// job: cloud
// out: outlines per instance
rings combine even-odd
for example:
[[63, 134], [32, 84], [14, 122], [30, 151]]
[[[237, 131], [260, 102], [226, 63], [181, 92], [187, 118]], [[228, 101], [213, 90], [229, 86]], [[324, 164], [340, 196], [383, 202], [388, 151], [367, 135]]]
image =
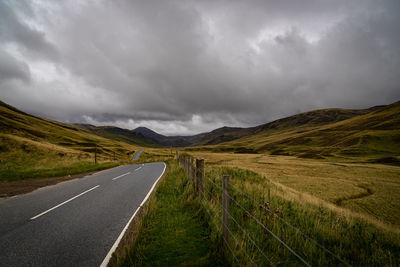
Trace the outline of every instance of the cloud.
[[[20, 20], [14, 9], [5, 2], [1, 0], [0, 5], [0, 43], [13, 43], [19, 45], [19, 51], [27, 56], [38, 58], [43, 58], [52, 60], [56, 60], [58, 57], [57, 49], [46, 39], [45, 33], [31, 27], [26, 23]], [[29, 6], [20, 3], [21, 7], [30, 10]], [[33, 13], [27, 12], [29, 14]]]
[[12, 79], [28, 82], [30, 79], [30, 71], [28, 65], [23, 62], [20, 61], [15, 58], [7, 53], [2, 51], [0, 51], [0, 85], [1, 85], [3, 81], [10, 80], [14, 80]]
[[0, 79], [8, 78], [7, 84], [2, 86], [0, 98], [25, 110], [64, 121], [119, 125], [124, 127], [149, 126], [162, 133], [183, 134], [202, 132], [224, 125], [251, 126], [310, 109], [332, 107], [361, 108], [397, 101], [400, 97], [400, 28], [400, 9], [398, 1], [323, 1], [309, 0], [300, 2], [286, 1], [106, 1], [56, 1], [30, 1], [6, 2], [0, 5], [0, 57], [8, 58], [0, 63]]

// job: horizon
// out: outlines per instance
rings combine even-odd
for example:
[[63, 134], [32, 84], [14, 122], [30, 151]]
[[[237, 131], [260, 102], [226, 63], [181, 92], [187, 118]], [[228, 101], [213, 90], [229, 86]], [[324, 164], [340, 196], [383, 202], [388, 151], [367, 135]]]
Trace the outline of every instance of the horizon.
[[[218, 129], [226, 127], [229, 128], [249, 128], [256, 127], [274, 122], [275, 121], [283, 119], [300, 114], [305, 113], [321, 110], [339, 109], [350, 110], [357, 110], [370, 109], [370, 108], [386, 106], [394, 104], [400, 102], [400, 99], [395, 101], [387, 104], [379, 104], [371, 106], [364, 108], [357, 109], [347, 108], [342, 108], [332, 107], [310, 110], [308, 110], [303, 112], [297, 113], [282, 117], [269, 121], [259, 124], [247, 127], [244, 127], [232, 125], [224, 125], [218, 128], [214, 128], [210, 130], [187, 135], [177, 133], [175, 134], [164, 134], [157, 131], [151, 128], [144, 126], [138, 126], [132, 129], [128, 128], [121, 127], [117, 125], [109, 125], [103, 124], [97, 125], [86, 123], [74, 123], [62, 121], [59, 122], [72, 124], [77, 125], [84, 125], [98, 127], [115, 127], [127, 130], [133, 131], [139, 128], [145, 128], [154, 132], [158, 134], [163, 135], [167, 137], [179, 137], [192, 136], [211, 132]], [[45, 119], [52, 119], [39, 114], [31, 114]], [[21, 108], [15, 107], [24, 112], [27, 112]], [[10, 105], [8, 104], [3, 101], [4, 104]]]
[[394, 0], [376, 1], [306, 1], [300, 4], [296, 2], [254, 1], [219, 2], [207, 1], [160, 1], [148, 2], [121, 0], [110, 2], [104, 0], [84, 3], [77, 1], [54, 2], [44, 1], [0, 2], [0, 98], [11, 105], [32, 114], [68, 123], [82, 123], [132, 129], [142, 126], [167, 136], [177, 135], [185, 136], [208, 132], [224, 126], [249, 128], [306, 111], [329, 108], [363, 109], [380, 104], [389, 104], [400, 98], [400, 27], [400, 3]]

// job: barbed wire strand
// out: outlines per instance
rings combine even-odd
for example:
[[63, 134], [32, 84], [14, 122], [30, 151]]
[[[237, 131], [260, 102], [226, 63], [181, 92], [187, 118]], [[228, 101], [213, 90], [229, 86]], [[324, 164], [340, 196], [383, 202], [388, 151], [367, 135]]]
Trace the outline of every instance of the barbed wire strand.
[[312, 266], [306, 261], [298, 254], [284, 242], [276, 235], [270, 230], [262, 223], [252, 214], [235, 200], [235, 199], [232, 198], [228, 192], [227, 196], [238, 206], [242, 209], [254, 220], [263, 228], [268, 232], [279, 242], [285, 247], [302, 262], [306, 265], [308, 266]]
[[[305, 238], [307, 239], [315, 245], [329, 254], [334, 257], [342, 263], [348, 266], [352, 266], [343, 260], [337, 255], [319, 243], [314, 239], [310, 237], [302, 231], [297, 227], [294, 226], [271, 210], [267, 208], [263, 205], [258, 205], [261, 207], [265, 210], [293, 229]], [[255, 203], [257, 203], [257, 201], [246, 193], [241, 190], [237, 188], [232, 188], [235, 190], [247, 197], [247, 198]]]
[[[267, 211], [272, 214], [285, 224], [289, 226], [304, 237], [310, 241], [315, 245], [329, 254], [334, 257], [342, 263], [348, 266], [352, 266], [351, 265], [343, 260], [337, 255], [322, 245], [320, 244], [315, 240], [307, 235], [302, 231], [298, 228], [292, 225], [281, 217], [267, 208], [262, 205], [259, 206], [261, 207]], [[270, 233], [275, 238], [298, 258], [305, 264], [309, 266], [309, 264], [281, 240], [272, 232], [268, 229], [260, 222], [248, 211], [243, 207], [235, 200], [228, 194], [229, 198], [232, 200], [247, 213], [259, 224]], [[234, 187], [232, 187], [234, 190], [238, 191], [249, 199], [255, 203], [257, 203], [254, 199], [244, 192]], [[221, 186], [220, 186], [214, 182], [208, 177], [205, 176], [211, 183], [221, 190], [223, 190]]]
[[[229, 229], [228, 227], [227, 229], [228, 231], [232, 236], [235, 240], [237, 244], [239, 244], [242, 249], [242, 250], [246, 256], [251, 262], [253, 265], [251, 266], [257, 266], [256, 264], [249, 255], [243, 247], [239, 242], [237, 239]], [[215, 200], [215, 199], [211, 192], [205, 187], [205, 188], [210, 195], [214, 200], [215, 201], [220, 205], [222, 209], [227, 210], [223, 208], [222, 204]], [[254, 245], [258, 248], [261, 253], [264, 254], [261, 249], [260, 250], [252, 239]], [[268, 261], [272, 264], [272, 262], [264, 255]], [[233, 216], [229, 214], [229, 211], [228, 213], [231, 217]], [[235, 220], [236, 224], [238, 223]], [[239, 226], [240, 228], [240, 225]]]
[[[343, 260], [337, 255], [322, 245], [320, 244], [315, 240], [307, 235], [302, 231], [298, 228], [292, 225], [281, 217], [269, 209], [265, 207], [264, 208], [264, 204], [259, 206], [261, 207], [267, 211], [272, 214], [285, 224], [289, 226], [304, 237], [310, 241], [315, 245], [329, 254], [334, 257], [342, 263], [348, 266], [352, 266]], [[255, 200], [246, 193], [241, 190], [237, 189], [239, 188], [231, 187], [235, 190], [244, 195], [249, 199], [254, 202], [257, 203]], [[211, 180], [210, 178], [206, 177], [209, 181], [222, 190], [222, 188]]]
[[240, 262], [231, 248], [228, 242], [223, 238], [224, 241], [231, 253], [233, 257], [239, 266], [241, 266]]
[[[291, 248], [277, 236], [263, 224], [252, 214], [235, 200], [235, 199], [232, 198], [229, 193], [227, 195], [232, 201], [236, 203], [236, 205], [240, 207], [242, 209], [254, 220], [268, 232], [279, 242], [285, 247], [302, 262], [306, 265], [309, 266], [311, 265], [306, 261]], [[208, 180], [216, 186], [222, 189], [220, 186], [215, 183], [209, 178], [207, 177]]]
[[[231, 248], [227, 241], [223, 238], [223, 239], [231, 253], [233, 257], [238, 265], [239, 266], [243, 266], [240, 263], [240, 262]], [[208, 190], [206, 186], [204, 188], [214, 200], [217, 203], [221, 205], [222, 205], [222, 204], [218, 202], [220, 201], [216, 201], [214, 197], [210, 191]], [[211, 217], [212, 216], [210, 211], [206, 210], [208, 209], [206, 207], [205, 209], [208, 213]], [[237, 241], [236, 238], [235, 240]]]
[[247, 258], [249, 259], [252, 264], [252, 266], [257, 266], [257, 265], [250, 256], [239, 242], [237, 238], [234, 235], [229, 229], [227, 226], [228, 233], [232, 236], [235, 241], [235, 243], [239, 245], [242, 249], [242, 250]]
[[223, 190], [223, 188], [211, 180], [209, 177], [205, 176], [205, 178], [206, 178], [213, 184], [221, 190]]
[[[262, 250], [251, 237], [247, 231], [243, 229], [243, 228], [231, 214], [222, 206], [220, 207], [224, 210], [225, 210], [232, 219], [234, 222], [239, 228], [247, 237], [253, 244], [257, 249], [265, 258], [272, 266], [274, 266], [273, 262], [269, 259], [269, 257], [265, 255], [265, 254]], [[227, 228], [229, 232], [230, 232], [229, 228]], [[250, 258], [249, 255], [248, 257]]]

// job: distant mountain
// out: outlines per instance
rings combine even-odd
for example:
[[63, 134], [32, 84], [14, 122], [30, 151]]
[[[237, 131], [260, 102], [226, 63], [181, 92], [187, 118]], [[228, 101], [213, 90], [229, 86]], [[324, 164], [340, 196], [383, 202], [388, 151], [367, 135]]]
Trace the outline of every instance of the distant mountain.
[[86, 131], [106, 138], [124, 142], [131, 144], [150, 147], [157, 147], [158, 145], [150, 139], [145, 137], [143, 134], [131, 131], [130, 130], [112, 126], [95, 126], [88, 124], [74, 124], [79, 126]]
[[139, 127], [131, 131], [132, 133], [141, 135], [148, 139], [153, 141], [157, 143], [161, 143], [161, 140], [165, 139], [168, 136], [161, 135], [150, 129], [145, 127]]
[[158, 144], [165, 146], [181, 147], [203, 145], [212, 145], [230, 141], [234, 140], [249, 134], [253, 132], [253, 129], [247, 128], [229, 127], [225, 127], [219, 128], [210, 132], [189, 136], [167, 136], [157, 133], [152, 130], [145, 127], [139, 127], [131, 131], [135, 133], [141, 134], [146, 138]]
[[132, 132], [137, 134], [141, 134], [143, 136], [147, 139], [155, 143], [160, 145], [170, 147], [168, 146], [179, 147], [190, 146], [193, 142], [189, 141], [191, 137], [181, 136], [168, 136], [162, 135], [157, 133], [152, 130], [145, 127], [139, 127], [131, 131]]

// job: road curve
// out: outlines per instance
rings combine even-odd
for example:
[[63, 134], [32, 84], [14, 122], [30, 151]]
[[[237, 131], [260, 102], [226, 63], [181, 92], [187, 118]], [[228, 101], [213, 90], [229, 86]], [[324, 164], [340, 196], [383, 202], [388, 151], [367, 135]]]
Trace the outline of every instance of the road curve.
[[138, 151], [134, 156], [132, 160], [135, 160], [133, 161], [138, 160], [139, 160], [139, 158], [141, 154], [144, 150], [145, 149], [142, 149]]
[[103, 171], [84, 178], [69, 181], [46, 187], [24, 195], [10, 198], [0, 201], [0, 266], [98, 266], [103, 263], [127, 224], [155, 184], [165, 171], [166, 167], [165, 163], [149, 163], [145, 164], [126, 165]]

